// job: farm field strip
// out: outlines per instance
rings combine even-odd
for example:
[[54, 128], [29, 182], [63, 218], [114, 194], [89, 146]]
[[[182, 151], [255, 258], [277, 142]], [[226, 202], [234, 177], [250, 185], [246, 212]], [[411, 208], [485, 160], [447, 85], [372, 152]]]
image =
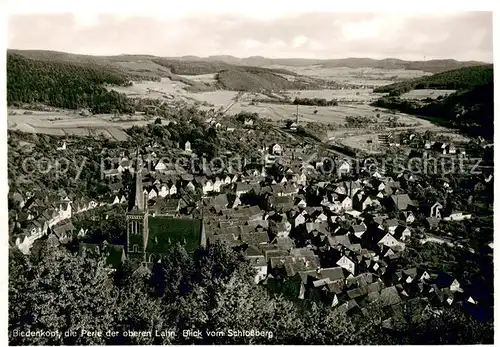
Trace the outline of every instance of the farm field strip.
[[405, 99], [421, 99], [430, 98], [435, 99], [439, 97], [439, 96], [443, 96], [444, 97], [453, 93], [457, 91], [453, 90], [444, 90], [424, 89], [414, 89], [416, 90], [411, 90], [411, 91], [400, 96], [400, 98]]

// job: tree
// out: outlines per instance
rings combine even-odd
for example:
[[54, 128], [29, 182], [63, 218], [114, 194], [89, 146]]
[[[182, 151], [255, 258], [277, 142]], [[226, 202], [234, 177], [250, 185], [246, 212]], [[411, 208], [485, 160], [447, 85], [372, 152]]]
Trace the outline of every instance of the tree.
[[156, 118], [154, 124], [158, 124], [161, 125], [162, 123], [162, 119], [160, 118]]
[[[9, 331], [20, 330], [29, 330], [58, 331], [63, 333], [53, 336], [27, 337], [11, 335], [10, 344], [50, 345], [69, 344], [104, 344], [106, 340], [105, 336], [91, 336], [79, 334], [82, 330], [93, 331], [101, 331], [112, 330], [118, 303], [118, 292], [109, 278], [104, 258], [76, 256], [61, 248], [55, 249], [45, 244], [40, 251], [39, 263], [14, 252], [10, 254], [9, 270], [12, 275], [9, 282]], [[75, 332], [77, 336], [65, 336], [64, 332]]]

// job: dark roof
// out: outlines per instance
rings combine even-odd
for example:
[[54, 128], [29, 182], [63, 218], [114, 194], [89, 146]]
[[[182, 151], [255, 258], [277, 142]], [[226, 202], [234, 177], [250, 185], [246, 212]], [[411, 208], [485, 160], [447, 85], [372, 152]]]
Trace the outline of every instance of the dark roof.
[[394, 205], [395, 206], [400, 210], [406, 210], [409, 205], [413, 205], [413, 203], [409, 197], [408, 194], [398, 194], [396, 195], [391, 195], [391, 197], [390, 197]]
[[345, 278], [344, 275], [344, 269], [341, 267], [334, 267], [330, 268], [323, 268], [318, 270], [318, 276], [321, 278], [328, 278], [333, 281], [342, 280]]
[[382, 307], [388, 306], [400, 303], [401, 299], [395, 286], [390, 286], [392, 287], [388, 287], [381, 290], [379, 298], [379, 302]]
[[387, 226], [387, 227], [391, 227], [398, 226], [399, 224], [398, 220], [396, 219], [389, 219], [385, 220], [383, 224]]
[[53, 229], [55, 234], [60, 238], [62, 237], [69, 236], [67, 237], [72, 236], [72, 233], [75, 228], [71, 222], [64, 224], [56, 227]]
[[282, 249], [289, 250], [295, 248], [295, 244], [293, 240], [289, 237], [278, 237], [273, 240], [273, 244], [276, 244], [277, 247]]
[[248, 246], [245, 250], [245, 255], [248, 256], [254, 257], [255, 256], [263, 256], [263, 251], [254, 245], [248, 245]]
[[174, 218], [163, 216], [155, 216], [157, 217], [148, 216], [148, 227], [149, 233], [147, 243], [147, 251], [157, 253], [165, 253], [170, 246], [176, 243], [184, 244], [187, 251], [191, 252], [195, 250], [200, 246], [201, 240], [201, 222], [199, 219], [183, 218]]
[[254, 245], [262, 243], [268, 243], [269, 241], [269, 237], [267, 233], [268, 232], [252, 232], [248, 233], [243, 233], [241, 234], [241, 238], [242, 242], [249, 244], [253, 244]]
[[402, 270], [402, 273], [406, 275], [411, 277], [412, 278], [416, 278], [417, 276], [417, 268], [409, 268], [411, 269]]

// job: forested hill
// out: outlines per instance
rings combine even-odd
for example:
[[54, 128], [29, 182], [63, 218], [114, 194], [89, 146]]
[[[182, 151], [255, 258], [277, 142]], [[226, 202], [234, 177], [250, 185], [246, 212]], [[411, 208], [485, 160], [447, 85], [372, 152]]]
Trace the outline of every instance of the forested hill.
[[115, 110], [126, 112], [131, 111], [131, 101], [121, 94], [106, 90], [104, 84], [119, 85], [126, 85], [130, 83], [127, 75], [109, 70], [101, 66], [81, 63], [73, 63], [58, 61], [33, 60], [8, 51], [7, 58], [7, 99], [8, 105], [19, 103], [41, 103], [52, 106], [72, 109], [89, 108], [95, 113], [107, 113]]
[[426, 76], [413, 79], [384, 86], [374, 89], [374, 92], [379, 93], [388, 93], [392, 96], [400, 95], [415, 89], [440, 89], [463, 90], [469, 90], [477, 86], [486, 85], [493, 82], [493, 65], [485, 65], [481, 66], [466, 67], [458, 69], [435, 74], [430, 76]]
[[374, 102], [373, 106], [397, 110], [403, 112], [416, 115], [423, 116], [442, 125], [453, 127], [458, 129], [464, 133], [473, 136], [481, 136], [487, 139], [493, 140], [494, 101], [493, 86], [493, 81], [485, 85], [480, 85], [466, 91], [459, 91], [442, 99], [429, 101], [406, 100], [395, 96], [383, 97]]
[[[163, 77], [182, 82], [188, 85], [192, 91], [202, 91], [213, 88], [248, 91], [299, 89], [312, 89], [324, 86], [325, 81], [303, 76], [282, 68], [268, 68], [251, 66], [237, 65], [219, 61], [207, 61], [190, 58], [182, 59], [174, 59], [145, 55], [90, 56], [53, 51], [33, 50], [9, 50], [8, 55], [13, 54], [33, 60], [52, 64], [56, 63], [73, 64], [88, 66], [124, 76], [133, 81], [138, 80], [159, 80]], [[206, 74], [215, 74], [218, 83], [214, 86], [208, 86], [202, 83], [185, 78], [181, 75], [203, 75]]]
[[320, 87], [325, 82], [298, 75], [285, 69], [271, 69], [259, 67], [235, 65], [219, 61], [185, 60], [167, 59], [159, 58], [151, 60], [156, 64], [166, 67], [173, 73], [181, 75], [189, 75], [216, 74], [217, 83], [216, 87], [220, 89], [241, 91], [258, 92], [262, 90], [269, 90], [312, 89]]

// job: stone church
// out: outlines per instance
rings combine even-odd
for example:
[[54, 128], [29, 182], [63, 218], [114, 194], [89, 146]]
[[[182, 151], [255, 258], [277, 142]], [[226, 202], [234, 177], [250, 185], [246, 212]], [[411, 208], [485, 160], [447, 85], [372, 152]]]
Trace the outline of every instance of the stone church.
[[205, 240], [202, 220], [193, 218], [176, 218], [169, 216], [158, 214], [150, 215], [148, 209], [148, 200], [147, 193], [143, 190], [142, 161], [138, 154], [135, 167], [133, 188], [129, 196], [129, 204], [128, 211], [126, 215], [127, 234], [126, 251], [129, 259], [139, 261], [142, 263], [151, 263], [159, 261], [172, 245], [179, 243], [185, 247], [188, 252], [192, 252], [198, 248], [205, 246]]

